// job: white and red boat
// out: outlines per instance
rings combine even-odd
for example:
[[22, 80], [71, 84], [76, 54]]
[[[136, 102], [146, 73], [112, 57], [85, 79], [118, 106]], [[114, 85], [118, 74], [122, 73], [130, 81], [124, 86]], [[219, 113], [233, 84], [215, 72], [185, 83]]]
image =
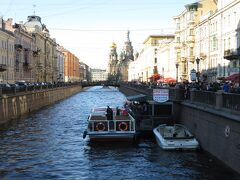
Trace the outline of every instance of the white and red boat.
[[94, 108], [88, 118], [88, 128], [84, 131], [83, 136], [84, 139], [87, 135], [89, 137], [90, 141], [133, 141], [135, 138], [136, 134], [135, 123], [135, 119], [130, 115], [126, 109], [119, 109], [119, 113], [117, 113], [117, 109], [115, 108], [111, 108], [113, 112], [113, 118], [110, 120], [107, 119], [106, 112], [107, 108], [105, 107], [97, 107], [99, 108]]

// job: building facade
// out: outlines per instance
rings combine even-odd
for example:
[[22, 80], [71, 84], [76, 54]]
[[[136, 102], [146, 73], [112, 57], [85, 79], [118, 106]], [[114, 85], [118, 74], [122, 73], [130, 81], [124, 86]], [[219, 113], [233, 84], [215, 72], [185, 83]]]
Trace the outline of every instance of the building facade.
[[108, 75], [106, 71], [107, 70], [97, 69], [91, 69], [91, 80], [94, 81], [106, 81], [108, 77]]
[[57, 64], [57, 82], [64, 82], [64, 76], [65, 78], [64, 71], [64, 67], [65, 57], [63, 52], [62, 51], [63, 48], [59, 45], [57, 45], [56, 53], [57, 55], [57, 60], [56, 58]]
[[23, 80], [27, 82], [33, 82], [35, 79], [35, 74], [33, 70], [33, 69], [35, 65], [35, 59], [33, 55], [33, 52], [35, 49], [34, 39], [30, 33], [28, 33], [24, 25], [15, 23], [13, 26], [12, 21], [12, 19], [8, 19], [6, 22], [6, 28], [10, 31], [14, 33], [15, 39], [15, 50], [14, 67], [15, 65], [14, 72], [14, 77], [15, 81], [19, 81]]
[[180, 14], [174, 17], [174, 19], [176, 26], [175, 34], [176, 52], [175, 51], [177, 61], [174, 63], [178, 64], [179, 68], [179, 76], [181, 81], [190, 81], [190, 74], [191, 70], [193, 70], [196, 63], [195, 48], [195, 26], [199, 23], [200, 19], [200, 17], [206, 14], [213, 12], [215, 12], [217, 8], [217, 3], [215, 0], [211, 0], [207, 1], [203, 0], [196, 3], [185, 5], [185, 10]]
[[201, 73], [201, 78], [205, 81], [212, 82], [217, 80], [239, 72], [239, 58], [231, 59], [235, 55], [239, 56], [240, 38], [240, 11], [239, 13], [240, 5], [240, 1], [239, 0], [235, 1], [218, 1], [218, 10], [214, 13], [209, 14], [208, 16], [202, 17], [200, 23], [196, 27], [196, 56], [200, 58], [199, 68]]
[[15, 52], [14, 48], [15, 40], [14, 34], [10, 31], [6, 29], [5, 23], [1, 17], [0, 20], [0, 82], [7, 83], [13, 83], [15, 82], [14, 75], [15, 77], [14, 71], [15, 67], [14, 66], [14, 57]]
[[24, 25], [28, 33], [30, 33], [34, 39], [34, 42], [35, 46], [33, 52], [33, 56], [35, 59], [35, 72], [34, 70], [35, 76], [35, 80], [38, 82], [53, 82], [51, 83], [57, 82], [57, 62], [56, 45], [56, 40], [51, 38], [48, 30], [45, 25], [41, 23], [41, 19], [39, 16], [33, 15], [32, 16], [28, 16], [28, 20]]
[[76, 82], [80, 81], [80, 75], [79, 60], [74, 54], [69, 51], [65, 49], [63, 49], [62, 52], [63, 52], [65, 61], [64, 62], [64, 76], [65, 82]]
[[[168, 45], [167, 44], [171, 43], [174, 39], [174, 35], [150, 35], [144, 42], [143, 44], [144, 46], [142, 50], [138, 53], [137, 54], [134, 61], [130, 62], [129, 67], [129, 81], [137, 81], [146, 82], [150, 81], [150, 77], [151, 77], [155, 74], [159, 74], [164, 77], [166, 74], [166, 76], [170, 76], [169, 71], [170, 73], [169, 65], [166, 65], [167, 62], [169, 62], [170, 54], [169, 55], [170, 50]], [[161, 49], [164, 48], [166, 49]]]

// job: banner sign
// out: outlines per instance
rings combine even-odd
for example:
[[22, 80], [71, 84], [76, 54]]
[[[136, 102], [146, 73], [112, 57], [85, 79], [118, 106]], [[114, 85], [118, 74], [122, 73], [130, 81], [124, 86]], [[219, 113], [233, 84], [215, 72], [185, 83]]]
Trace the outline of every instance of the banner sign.
[[165, 102], [169, 100], [169, 89], [153, 89], [153, 100], [157, 102]]

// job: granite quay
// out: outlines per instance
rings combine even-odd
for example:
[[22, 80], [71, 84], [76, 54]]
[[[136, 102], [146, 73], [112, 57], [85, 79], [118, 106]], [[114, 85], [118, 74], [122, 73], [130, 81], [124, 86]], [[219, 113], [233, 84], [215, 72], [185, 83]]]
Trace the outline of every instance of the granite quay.
[[[216, 92], [194, 90], [190, 90], [189, 97], [186, 98], [186, 89], [173, 88], [169, 88], [169, 99], [173, 104], [173, 118], [175, 122], [182, 123], [187, 126], [190, 131], [194, 134], [200, 143], [202, 149], [208, 152], [216, 157], [231, 168], [240, 173], [240, 145], [239, 141], [240, 133], [240, 94], [225, 93], [221, 90]], [[131, 83], [125, 83], [120, 85], [120, 91], [129, 96], [140, 94], [148, 95], [146, 99], [151, 100], [153, 99], [153, 89], [158, 87], [149, 87], [149, 86]]]
[[26, 87], [23, 89], [19, 90], [13, 89], [15, 90], [4, 91], [0, 93], [0, 113], [1, 115], [0, 120], [0, 124], [2, 124], [14, 119], [18, 119], [25, 115], [26, 115], [31, 112], [38, 110], [49, 105], [53, 104], [58, 101], [66, 98], [81, 91], [83, 89], [82, 88], [81, 84], [77, 83], [64, 83], [66, 84], [47, 85], [43, 85], [35, 87]]

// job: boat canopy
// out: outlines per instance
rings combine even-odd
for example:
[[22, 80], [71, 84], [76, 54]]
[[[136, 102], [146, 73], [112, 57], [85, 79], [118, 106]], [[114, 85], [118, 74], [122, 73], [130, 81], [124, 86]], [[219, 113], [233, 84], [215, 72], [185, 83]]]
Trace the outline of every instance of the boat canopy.
[[132, 101], [146, 102], [147, 100], [147, 95], [141, 94], [137, 95], [131, 96], [127, 96], [127, 100]]

